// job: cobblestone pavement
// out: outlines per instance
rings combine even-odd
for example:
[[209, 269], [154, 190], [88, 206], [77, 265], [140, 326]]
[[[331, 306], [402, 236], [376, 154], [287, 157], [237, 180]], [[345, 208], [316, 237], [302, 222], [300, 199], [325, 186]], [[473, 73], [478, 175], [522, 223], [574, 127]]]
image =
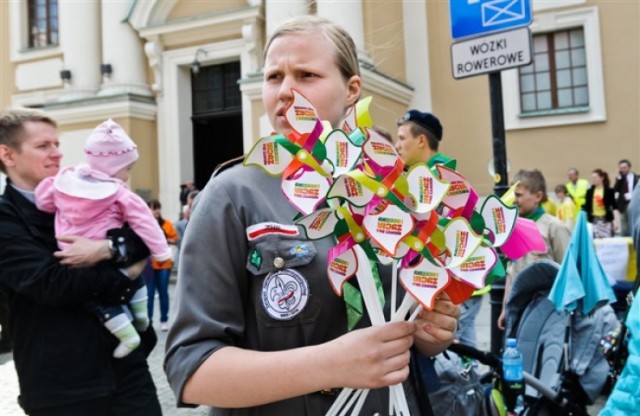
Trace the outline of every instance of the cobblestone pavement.
[[[157, 331], [158, 337], [158, 344], [149, 358], [149, 364], [157, 389], [160, 402], [163, 410], [163, 414], [169, 416], [203, 416], [207, 414], [207, 409], [203, 407], [192, 409], [176, 408], [174, 395], [168, 384], [162, 368], [162, 363], [166, 338], [166, 332]], [[0, 416], [13, 416], [24, 415], [16, 400], [18, 389], [17, 379], [11, 354], [0, 354]], [[491, 329], [490, 320], [491, 314], [488, 295], [484, 297], [481, 310], [476, 322], [479, 348], [486, 351], [490, 350], [490, 333]], [[606, 398], [601, 396], [594, 405], [589, 407], [589, 413], [594, 416], [600, 411]], [[174, 293], [175, 287], [172, 283], [170, 287], [170, 296]], [[157, 316], [153, 321], [158, 322]], [[176, 296], [171, 296], [172, 301]], [[156, 307], [156, 311], [160, 308]]]

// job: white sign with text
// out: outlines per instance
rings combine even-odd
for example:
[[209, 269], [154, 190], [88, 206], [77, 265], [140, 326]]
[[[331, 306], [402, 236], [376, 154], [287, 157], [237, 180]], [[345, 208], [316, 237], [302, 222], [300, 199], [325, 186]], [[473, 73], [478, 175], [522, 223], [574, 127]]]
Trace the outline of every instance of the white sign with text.
[[531, 62], [531, 35], [528, 27], [476, 38], [452, 44], [451, 49], [453, 78], [458, 79], [486, 73], [495, 72], [511, 68], [527, 65]]

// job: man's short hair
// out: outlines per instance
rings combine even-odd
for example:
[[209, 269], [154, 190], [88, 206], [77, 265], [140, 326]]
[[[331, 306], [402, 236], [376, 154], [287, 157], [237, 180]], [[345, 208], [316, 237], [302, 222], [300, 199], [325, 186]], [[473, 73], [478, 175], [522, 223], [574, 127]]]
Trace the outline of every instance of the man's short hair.
[[[15, 150], [19, 150], [24, 140], [24, 122], [41, 122], [46, 123], [56, 128], [58, 124], [45, 113], [39, 110], [24, 108], [17, 108], [4, 111], [0, 113], [0, 145], [5, 145]], [[0, 171], [7, 173], [4, 165], [0, 160]]]
[[521, 170], [516, 173], [513, 178], [511, 182], [512, 183], [520, 182], [517, 184], [525, 189], [534, 194], [538, 192], [542, 192], [543, 196], [547, 196], [546, 187], [546, 182], [544, 177], [541, 171], [537, 169], [532, 170]]

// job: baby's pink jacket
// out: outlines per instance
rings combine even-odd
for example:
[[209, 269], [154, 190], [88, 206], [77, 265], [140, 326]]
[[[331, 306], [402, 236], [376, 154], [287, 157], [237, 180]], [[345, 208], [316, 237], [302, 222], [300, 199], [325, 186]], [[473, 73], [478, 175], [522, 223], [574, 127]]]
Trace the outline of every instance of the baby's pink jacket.
[[[120, 227], [126, 222], [145, 243], [156, 260], [163, 261], [171, 258], [171, 251], [167, 243], [165, 235], [148, 206], [142, 198], [130, 190], [125, 183], [118, 179], [90, 169], [86, 164], [79, 167], [70, 167], [63, 170], [56, 176], [47, 178], [40, 182], [35, 191], [37, 209], [55, 214], [55, 225], [56, 235], [72, 235], [95, 239], [105, 239], [107, 230]], [[59, 243], [62, 249], [65, 244]]]

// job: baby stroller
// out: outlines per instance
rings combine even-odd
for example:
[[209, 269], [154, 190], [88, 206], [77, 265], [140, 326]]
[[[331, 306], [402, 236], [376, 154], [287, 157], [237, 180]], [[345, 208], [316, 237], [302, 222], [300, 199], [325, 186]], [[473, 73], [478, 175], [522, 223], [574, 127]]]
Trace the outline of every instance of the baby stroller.
[[[586, 406], [593, 403], [603, 388], [609, 373], [609, 363], [600, 348], [600, 340], [618, 325], [614, 311], [609, 305], [603, 306], [590, 315], [585, 315], [577, 311], [572, 315], [564, 311], [558, 312], [552, 302], [547, 297], [560, 267], [556, 263], [546, 260], [539, 260], [524, 268], [514, 281], [507, 304], [507, 318], [505, 338], [516, 338], [522, 355], [525, 374], [524, 406], [517, 414], [541, 416], [576, 415], [588, 415]], [[485, 388], [484, 415], [501, 416], [506, 414], [505, 407], [512, 412], [515, 406], [517, 393], [509, 390], [501, 380], [502, 371], [500, 358], [491, 353], [455, 343], [448, 349], [459, 355], [474, 359], [490, 367], [489, 379], [494, 381]]]

